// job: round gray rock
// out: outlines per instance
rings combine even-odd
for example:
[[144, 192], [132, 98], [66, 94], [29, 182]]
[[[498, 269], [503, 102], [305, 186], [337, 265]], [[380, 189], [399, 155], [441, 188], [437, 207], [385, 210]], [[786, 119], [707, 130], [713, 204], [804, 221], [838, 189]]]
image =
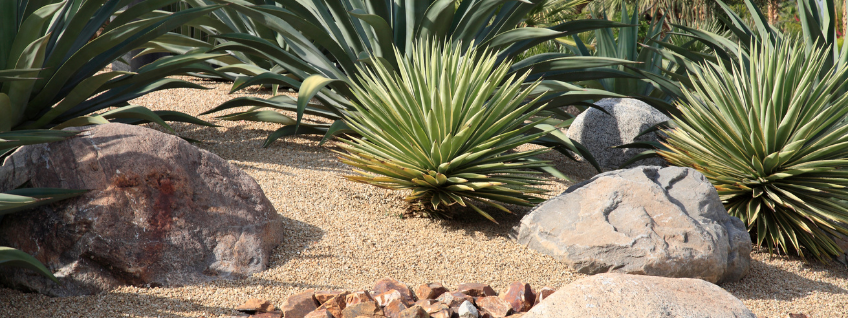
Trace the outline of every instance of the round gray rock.
[[644, 166], [635, 168], [602, 173], [585, 182], [572, 186], [563, 193], [539, 205], [521, 220], [517, 239], [519, 243], [554, 257], [578, 272], [589, 274], [612, 272], [672, 277], [698, 278], [717, 283], [737, 281], [746, 274], [750, 265], [751, 239], [743, 223], [737, 218], [728, 215], [711, 183], [700, 173], [690, 168]]
[[[617, 169], [628, 160], [647, 149], [633, 148], [623, 148], [619, 149], [611, 147], [632, 143], [638, 141], [658, 141], [658, 133], [656, 132], [637, 137], [643, 131], [657, 124], [670, 120], [670, 118], [646, 103], [635, 99], [627, 99], [607, 98], [594, 103], [609, 113], [605, 113], [595, 108], [590, 108], [578, 115], [568, 129], [566, 135], [571, 139], [585, 146], [604, 170], [610, 170]], [[627, 167], [633, 167], [643, 165], [667, 165], [662, 158], [651, 158], [637, 161]]]
[[23, 147], [6, 159], [0, 169], [0, 192], [14, 188], [29, 180], [29, 186], [92, 190], [80, 197], [5, 216], [0, 223], [0, 245], [17, 248], [34, 256], [46, 265], [63, 284], [59, 285], [30, 271], [21, 269], [3, 270], [0, 279], [6, 286], [56, 296], [86, 295], [104, 291], [126, 284], [148, 286], [173, 286], [200, 282], [221, 278], [239, 278], [264, 270], [268, 263], [272, 249], [283, 241], [283, 221], [257, 183], [248, 175], [230, 163], [175, 136], [142, 127], [119, 124], [108, 124], [93, 127], [75, 137], [63, 141]]
[[703, 318], [715, 317], [730, 318], [757, 318], [739, 299], [718, 286], [699, 279], [673, 278], [618, 274], [600, 274], [572, 282], [532, 308], [523, 318], [542, 318], [627, 317], [639, 318], [672, 317]]

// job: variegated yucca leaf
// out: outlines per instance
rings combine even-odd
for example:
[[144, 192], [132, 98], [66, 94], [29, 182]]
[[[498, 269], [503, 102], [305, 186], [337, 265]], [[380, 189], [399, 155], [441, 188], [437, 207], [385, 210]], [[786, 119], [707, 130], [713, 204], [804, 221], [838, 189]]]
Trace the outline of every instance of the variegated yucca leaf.
[[549, 149], [518, 151], [514, 149], [549, 132], [533, 130], [546, 119], [533, 116], [543, 108], [535, 103], [542, 95], [529, 102], [524, 102], [540, 82], [525, 85], [526, 74], [510, 74], [511, 63], [498, 61], [496, 53], [472, 47], [466, 51], [459, 42], [438, 43], [422, 42], [411, 46], [407, 56], [395, 50], [398, 62], [396, 72], [379, 63], [373, 63], [373, 69], [362, 69], [359, 84], [351, 85], [357, 101], [353, 106], [356, 110], [346, 117], [350, 127], [360, 135], [344, 142], [343, 162], [358, 168], [360, 176], [347, 176], [352, 180], [391, 189], [407, 189], [412, 191], [407, 200], [423, 202], [438, 215], [450, 217], [443, 208], [456, 204], [469, 207], [491, 220], [496, 221], [477, 205], [486, 205], [509, 212], [501, 203], [531, 206], [542, 201], [537, 195], [546, 191], [536, 186], [545, 184], [545, 180], [533, 176], [539, 172], [527, 169], [547, 167], [548, 163], [531, 158]]
[[845, 121], [848, 110], [848, 95], [842, 93], [848, 85], [844, 79], [848, 65], [835, 66], [828, 62], [831, 52], [828, 47], [809, 50], [802, 45], [785, 41], [775, 45], [768, 42], [751, 43], [745, 54], [750, 63], [726, 65], [723, 60], [692, 69], [693, 90], [683, 90], [684, 97], [678, 105], [682, 115], [676, 118], [677, 128], [668, 131], [667, 148], [658, 152], [674, 165], [691, 167], [701, 172], [714, 184], [729, 213], [743, 220], [755, 235], [757, 244], [764, 245], [771, 251], [782, 251], [824, 259], [843, 253], [832, 238], [848, 234], [848, 205], [848, 126]]

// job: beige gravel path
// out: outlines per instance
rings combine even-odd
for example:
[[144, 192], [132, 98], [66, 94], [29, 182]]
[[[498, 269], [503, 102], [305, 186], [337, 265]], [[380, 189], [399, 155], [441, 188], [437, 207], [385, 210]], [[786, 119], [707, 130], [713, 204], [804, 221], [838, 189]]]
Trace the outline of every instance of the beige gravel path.
[[[204, 141], [199, 147], [212, 151], [243, 169], [257, 180], [280, 214], [286, 218], [287, 241], [276, 250], [269, 269], [248, 279], [174, 288], [124, 287], [102, 295], [64, 298], [52, 298], [0, 288], [0, 317], [216, 317], [236, 313], [231, 309], [250, 297], [264, 298], [278, 304], [288, 296], [307, 288], [352, 290], [369, 288], [379, 278], [390, 276], [414, 286], [426, 282], [440, 282], [449, 287], [465, 282], [485, 282], [500, 290], [515, 280], [525, 281], [536, 287], [547, 286], [558, 287], [580, 277], [549, 257], [526, 249], [510, 241], [509, 232], [520, 221], [518, 216], [499, 215], [500, 226], [478, 217], [455, 221], [398, 218], [404, 210], [403, 194], [345, 180], [341, 176], [351, 171], [336, 160], [332, 150], [339, 149], [332, 143], [318, 147], [319, 137], [292, 137], [279, 140], [266, 149], [259, 148], [268, 133], [277, 128], [273, 125], [239, 122], [217, 122], [224, 127], [210, 128], [178, 124], [174, 126], [180, 135]], [[752, 272], [740, 282], [722, 286], [741, 299], [758, 315], [764, 317], [784, 317], [789, 313], [805, 312], [814, 317], [848, 317], [848, 269], [839, 263], [825, 265], [755, 252]], [[212, 90], [205, 91], [181, 89], [151, 94], [134, 102], [157, 109], [173, 109], [196, 114], [242, 94], [226, 95], [230, 84], [210, 81], [198, 81]], [[560, 169], [579, 181], [591, 177], [593, 168], [572, 162], [557, 154], [550, 154]], [[565, 189], [569, 183], [556, 182], [550, 187], [555, 194]]]

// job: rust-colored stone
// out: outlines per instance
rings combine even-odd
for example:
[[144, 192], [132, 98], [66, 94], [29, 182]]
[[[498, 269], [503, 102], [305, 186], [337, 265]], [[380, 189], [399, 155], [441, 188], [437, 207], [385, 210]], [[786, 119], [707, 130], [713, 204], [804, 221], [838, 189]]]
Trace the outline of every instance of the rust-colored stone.
[[497, 293], [489, 285], [478, 283], [466, 283], [458, 285], [457, 291], [470, 296], [475, 297], [497, 296]]
[[317, 309], [307, 314], [304, 318], [334, 318], [334, 317], [328, 310], [324, 309]]
[[552, 288], [548, 287], [543, 287], [543, 288], [537, 291], [536, 292], [536, 298], [534, 304], [534, 306], [543, 300], [551, 295], [556, 291]]
[[320, 291], [316, 291], [314, 295], [315, 299], [317, 300], [319, 304], [322, 304], [328, 300], [341, 294], [346, 292], [343, 290], [322, 290]]
[[511, 307], [509, 303], [498, 297], [494, 296], [488, 296], [476, 299], [476, 303], [481, 312], [485, 313], [489, 313], [494, 318], [500, 318], [505, 317], [513, 312]]
[[347, 295], [345, 299], [348, 306], [364, 302], [371, 301], [375, 301], [372, 297], [369, 292], [365, 291], [357, 291]]
[[249, 314], [254, 314], [258, 312], [272, 312], [275, 310], [275, 306], [270, 302], [264, 299], [260, 299], [252, 298], [235, 309], [238, 311], [243, 312]]
[[465, 294], [457, 292], [451, 293], [445, 293], [439, 296], [436, 300], [447, 305], [448, 307], [455, 308], [461, 305], [466, 300], [474, 303], [474, 298]]
[[531, 309], [535, 302], [536, 297], [529, 284], [521, 282], [513, 282], [500, 297], [502, 299], [509, 303], [514, 312], [526, 312]]
[[426, 311], [426, 310], [421, 307], [416, 305], [409, 308], [401, 312], [399, 317], [397, 318], [430, 318], [429, 314]]
[[438, 302], [437, 300], [429, 299], [423, 299], [416, 301], [413, 306], [423, 306], [432, 304]]
[[408, 308], [400, 299], [396, 299], [389, 302], [383, 309], [384, 315], [388, 318], [399, 318], [401, 313]]
[[379, 306], [383, 307], [393, 300], [398, 299], [398, 300], [402, 300], [402, 296], [400, 292], [396, 290], [391, 290], [382, 293], [374, 297], [375, 300]]
[[368, 301], [345, 307], [345, 308], [342, 312], [342, 318], [356, 318], [360, 317], [375, 318], [381, 318], [385, 317], [381, 308], [374, 301]]
[[448, 289], [443, 286], [442, 284], [438, 283], [426, 283], [428, 284], [423, 284], [419, 286], [416, 290], [416, 297], [419, 299], [435, 299], [444, 293], [448, 292]]
[[314, 291], [310, 289], [303, 292], [291, 296], [280, 306], [280, 310], [282, 311], [285, 318], [304, 318], [309, 313], [315, 310], [320, 305], [314, 297]]
[[374, 293], [378, 295], [394, 289], [398, 291], [401, 294], [403, 303], [408, 306], [412, 305], [415, 301], [407, 285], [392, 278], [386, 277], [376, 282], [373, 289]]
[[346, 307], [345, 297], [350, 293], [346, 292], [342, 293], [329, 299], [319, 306], [318, 309], [324, 309], [328, 311], [335, 318], [343, 318], [342, 312]]

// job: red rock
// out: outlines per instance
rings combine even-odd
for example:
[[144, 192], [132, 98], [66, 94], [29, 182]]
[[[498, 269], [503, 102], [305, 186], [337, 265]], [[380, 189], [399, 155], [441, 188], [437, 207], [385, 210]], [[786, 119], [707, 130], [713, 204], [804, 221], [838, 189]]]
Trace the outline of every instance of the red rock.
[[445, 293], [439, 296], [436, 300], [447, 305], [448, 307], [455, 308], [461, 305], [465, 301], [467, 300], [473, 303], [475, 302], [474, 298], [465, 294], [457, 292], [452, 293]]
[[381, 318], [385, 317], [382, 310], [376, 303], [372, 301], [367, 301], [369, 302], [364, 302], [345, 307], [342, 313], [342, 318], [355, 318], [360, 317], [375, 318], [379, 317]]
[[387, 292], [391, 290], [397, 290], [401, 294], [403, 303], [408, 306], [411, 306], [415, 301], [408, 287], [403, 283], [388, 277], [386, 277], [376, 282], [373, 290], [377, 295]]
[[390, 302], [383, 308], [383, 312], [387, 318], [399, 318], [401, 313], [408, 308], [400, 299], [395, 299]]
[[535, 302], [536, 297], [532, 290], [530, 285], [522, 282], [513, 282], [508, 288], [500, 297], [500, 298], [509, 303], [514, 312], [525, 312], [532, 308]]
[[398, 300], [402, 300], [402, 296], [400, 292], [396, 290], [392, 290], [385, 292], [378, 295], [374, 297], [375, 300], [379, 306], [383, 307], [393, 300], [398, 299]]
[[470, 296], [475, 297], [497, 296], [497, 293], [488, 285], [477, 283], [466, 283], [458, 285], [457, 291]]
[[364, 302], [371, 301], [375, 301], [370, 294], [366, 291], [357, 291], [347, 295], [345, 299], [348, 306]]
[[315, 299], [318, 301], [319, 305], [322, 304], [328, 300], [341, 294], [346, 292], [343, 290], [322, 290], [320, 291], [316, 291], [314, 295]]
[[450, 312], [450, 308], [446, 305], [442, 303], [437, 302], [432, 304], [426, 305], [422, 305], [421, 307], [427, 312], [432, 315], [435, 313], [445, 310]]
[[[304, 318], [334, 318], [334, 317], [328, 310], [324, 309], [317, 309], [307, 314]], [[286, 318], [288, 318], [287, 315]]]
[[442, 284], [438, 283], [429, 283], [427, 284], [423, 284], [419, 286], [416, 290], [416, 296], [420, 299], [435, 299], [444, 293], [448, 292], [448, 289], [443, 286]]
[[494, 296], [489, 296], [476, 299], [476, 303], [481, 312], [488, 313], [494, 318], [501, 318], [506, 316], [512, 313], [512, 309], [509, 303], [498, 297]]
[[236, 308], [236, 310], [244, 313], [253, 314], [258, 312], [262, 313], [263, 312], [272, 312], [275, 310], [275, 306], [267, 300], [252, 298], [247, 301], [243, 304]]
[[401, 312], [399, 317], [397, 318], [430, 318], [429, 314], [420, 306], [415, 306], [411, 307]]
[[281, 305], [280, 310], [282, 311], [285, 318], [304, 318], [309, 313], [315, 310], [320, 304], [314, 298], [314, 291], [310, 289], [303, 292], [291, 296]]
[[318, 310], [324, 309], [328, 311], [335, 318], [342, 318], [342, 312], [346, 307], [345, 299], [348, 293], [344, 292], [334, 297], [329, 299], [320, 306], [319, 305]]
[[433, 304], [439, 301], [431, 299], [422, 299], [415, 302], [413, 306], [423, 306]]
[[263, 312], [261, 313], [257, 313], [250, 316], [247, 318], [282, 318], [283, 316], [282, 312]]
[[543, 288], [537, 291], [536, 292], [536, 298], [534, 304], [534, 306], [540, 302], [554, 293], [556, 291], [552, 288], [548, 287], [543, 287]]

